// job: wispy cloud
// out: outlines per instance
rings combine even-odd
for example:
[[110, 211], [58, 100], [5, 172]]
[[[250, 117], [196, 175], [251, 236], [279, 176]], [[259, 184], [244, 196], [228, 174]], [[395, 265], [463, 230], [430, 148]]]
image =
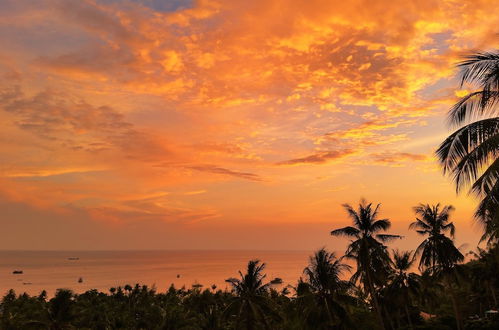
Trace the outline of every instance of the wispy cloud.
[[197, 191], [192, 191], [184, 192], [183, 194], [188, 196], [195, 195], [205, 194], [208, 191], [206, 190], [195, 190]]
[[409, 161], [414, 162], [422, 162], [427, 161], [433, 159], [427, 155], [423, 154], [419, 154], [403, 152], [397, 152], [387, 151], [380, 153], [375, 153], [370, 155], [374, 163], [379, 164], [392, 166], [396, 166], [401, 164], [401, 163]]
[[57, 176], [71, 174], [78, 174], [91, 173], [102, 172], [106, 169], [94, 169], [76, 168], [54, 169], [36, 169], [31, 169], [33, 170], [25, 169], [19, 169], [7, 171], [4, 170], [0, 175], [5, 177], [12, 178], [40, 178]]
[[131, 157], [144, 157], [145, 153], [168, 154], [167, 148], [158, 141], [150, 134], [136, 128], [135, 125], [126, 120], [124, 115], [108, 105], [95, 106], [82, 99], [75, 99], [70, 95], [52, 90], [48, 90], [29, 96], [24, 93], [20, 86], [13, 86], [0, 89], [0, 109], [12, 116], [13, 122], [18, 128], [32, 133], [45, 140], [45, 143], [54, 144], [76, 151], [83, 151], [94, 153], [105, 151], [111, 149], [117, 149]]
[[289, 165], [312, 164], [322, 164], [346, 157], [355, 153], [355, 151], [350, 149], [344, 149], [346, 150], [328, 151], [324, 151], [320, 152], [304, 157], [300, 158], [296, 158], [284, 161], [277, 163], [279, 165]]
[[228, 169], [220, 167], [213, 165], [193, 165], [191, 166], [186, 166], [186, 168], [198, 171], [205, 172], [222, 175], [230, 176], [247, 180], [254, 181], [264, 181], [263, 178], [256, 174], [247, 172], [241, 172]]

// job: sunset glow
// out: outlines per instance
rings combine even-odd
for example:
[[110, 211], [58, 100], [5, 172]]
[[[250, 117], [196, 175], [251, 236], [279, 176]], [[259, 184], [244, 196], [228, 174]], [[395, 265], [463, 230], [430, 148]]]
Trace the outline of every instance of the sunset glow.
[[453, 128], [447, 126], [446, 113], [462, 94], [454, 64], [471, 51], [493, 49], [497, 43], [498, 11], [489, 11], [492, 1], [431, 0], [402, 2], [380, 0], [360, 1], [317, 1], [136, 0], [26, 1], [8, 0], [0, 2], [0, 149], [0, 218], [2, 225], [0, 249], [243, 249], [310, 250], [325, 246], [342, 250], [347, 240], [330, 237], [330, 230], [350, 223], [340, 204], [358, 202], [361, 197], [382, 205], [381, 216], [392, 219], [391, 231], [407, 238], [394, 245], [413, 249], [419, 238], [406, 228], [415, 217], [411, 208], [419, 203], [454, 204], [457, 243], [475, 247], [482, 233], [472, 218], [477, 199], [463, 193], [457, 196], [452, 179], [444, 176], [433, 153]]

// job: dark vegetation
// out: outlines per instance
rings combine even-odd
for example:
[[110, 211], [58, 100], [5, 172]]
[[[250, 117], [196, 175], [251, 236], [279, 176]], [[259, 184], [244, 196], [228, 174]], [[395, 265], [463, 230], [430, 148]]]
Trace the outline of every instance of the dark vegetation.
[[154, 288], [139, 285], [111, 288], [108, 293], [91, 290], [79, 295], [61, 288], [50, 300], [44, 291], [38, 296], [16, 295], [12, 290], [3, 297], [0, 307], [0, 329], [278, 329], [499, 329], [499, 318], [490, 310], [497, 310], [499, 290], [499, 121], [497, 106], [499, 99], [499, 53], [480, 53], [469, 57], [460, 64], [463, 84], [470, 84], [475, 91], [466, 96], [451, 109], [449, 116], [451, 123], [460, 127], [442, 143], [437, 153], [445, 171], [453, 174], [458, 192], [468, 185], [480, 201], [475, 216], [484, 229], [483, 240], [485, 247], [470, 253], [468, 261], [454, 242], [455, 227], [450, 218], [453, 206], [419, 205], [414, 208], [416, 217], [409, 227], [421, 235], [421, 243], [412, 251], [390, 250], [387, 244], [402, 237], [387, 233], [391, 225], [390, 220], [379, 217], [379, 206], [363, 201], [355, 208], [347, 204], [343, 205], [352, 223], [348, 226], [333, 230], [331, 235], [349, 238], [349, 246], [342, 257], [321, 248], [312, 256], [302, 276], [295, 285], [284, 286], [278, 281], [268, 281], [265, 276], [265, 264], [257, 260], [250, 261], [245, 272], [240, 272], [238, 278], [226, 279], [233, 290], [203, 289], [199, 284], [190, 289], [172, 287], [166, 292], [156, 292]]

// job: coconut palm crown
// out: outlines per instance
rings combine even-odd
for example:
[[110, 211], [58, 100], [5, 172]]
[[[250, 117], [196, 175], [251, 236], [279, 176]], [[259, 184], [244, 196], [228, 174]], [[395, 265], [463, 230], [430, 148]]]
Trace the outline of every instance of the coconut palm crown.
[[348, 237], [352, 240], [345, 253], [345, 257], [356, 261], [357, 268], [351, 279], [352, 282], [361, 282], [365, 290], [369, 293], [373, 306], [377, 313], [380, 325], [384, 330], [381, 307], [377, 301], [376, 292], [376, 288], [382, 286], [386, 279], [390, 273], [390, 258], [385, 243], [397, 238], [401, 238], [401, 236], [382, 233], [390, 228], [391, 224], [390, 220], [386, 219], [378, 219], [380, 204], [377, 204], [374, 208], [372, 203], [368, 203], [362, 199], [356, 211], [349, 203], [343, 205], [349, 216], [353, 222], [353, 226], [348, 226], [331, 231], [331, 235]]
[[[417, 217], [414, 222], [410, 224], [409, 229], [415, 229], [418, 234], [426, 237], [418, 247], [416, 253], [421, 256], [419, 266], [420, 269], [428, 269], [433, 273], [440, 270], [447, 270], [453, 267], [457, 263], [465, 259], [457, 247], [456, 249], [453, 239], [455, 230], [454, 224], [449, 221], [450, 213], [454, 210], [454, 206], [448, 205], [440, 209], [440, 203], [432, 206], [428, 205], [420, 204], [414, 207], [414, 211]], [[447, 232], [450, 237], [446, 236]]]
[[499, 52], [484, 52], [468, 56], [459, 64], [461, 79], [461, 87], [465, 84], [472, 90], [453, 106], [449, 112], [449, 122], [452, 127], [459, 128], [441, 144], [436, 153], [445, 173], [451, 173], [456, 184], [456, 188], [458, 192], [467, 186], [471, 186], [470, 191], [480, 198], [480, 202], [475, 214], [476, 218], [484, 224], [486, 233], [489, 229], [488, 222], [499, 222], [499, 71]]

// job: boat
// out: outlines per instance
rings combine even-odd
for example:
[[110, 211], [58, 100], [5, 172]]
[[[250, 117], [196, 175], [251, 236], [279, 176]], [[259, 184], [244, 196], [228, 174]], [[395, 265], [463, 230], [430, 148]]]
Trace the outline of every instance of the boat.
[[11, 273], [16, 274], [23, 274], [23, 271], [21, 270], [15, 270]]
[[66, 258], [69, 260], [79, 260], [79, 257], [68, 257], [70, 258]]
[[82, 283], [83, 282], [83, 278], [81, 276], [78, 280], [78, 283]]

